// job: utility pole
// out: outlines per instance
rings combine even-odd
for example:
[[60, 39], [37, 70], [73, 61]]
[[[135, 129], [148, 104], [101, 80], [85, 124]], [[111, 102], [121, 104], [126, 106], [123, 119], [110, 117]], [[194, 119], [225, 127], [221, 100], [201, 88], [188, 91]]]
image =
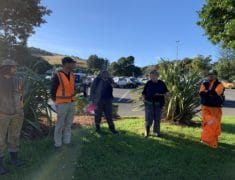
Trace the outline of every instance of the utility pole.
[[176, 42], [176, 60], [180, 60], [178, 59], [179, 57], [179, 45], [180, 41], [178, 39]]

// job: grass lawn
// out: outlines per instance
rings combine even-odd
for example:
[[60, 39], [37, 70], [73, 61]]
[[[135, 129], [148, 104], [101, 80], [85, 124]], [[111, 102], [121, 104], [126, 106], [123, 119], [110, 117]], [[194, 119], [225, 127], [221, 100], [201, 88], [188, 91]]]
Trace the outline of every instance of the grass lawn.
[[48, 138], [44, 140], [32, 143], [24, 142], [22, 156], [27, 160], [30, 165], [16, 171], [11, 167], [13, 174], [1, 177], [0, 180], [19, 179], [40, 179], [44, 180], [61, 179], [86, 179], [90, 180], [95, 179], [129, 179], [204, 179], [208, 180], [213, 179], [235, 179], [235, 117], [224, 117], [222, 123], [222, 134], [220, 138], [220, 149], [212, 149], [204, 145], [200, 144], [199, 139], [201, 129], [176, 126], [166, 123], [162, 123], [161, 129], [163, 134], [163, 138], [159, 138], [151, 137], [147, 139], [143, 138], [143, 119], [127, 119], [116, 122], [117, 129], [122, 133], [119, 135], [112, 135], [108, 130], [106, 124], [103, 125], [104, 134], [102, 136], [95, 134], [91, 128], [79, 129], [73, 132], [74, 136], [73, 141], [78, 144], [75, 148], [69, 149], [65, 148], [62, 152], [55, 154], [52, 147], [52, 140]]

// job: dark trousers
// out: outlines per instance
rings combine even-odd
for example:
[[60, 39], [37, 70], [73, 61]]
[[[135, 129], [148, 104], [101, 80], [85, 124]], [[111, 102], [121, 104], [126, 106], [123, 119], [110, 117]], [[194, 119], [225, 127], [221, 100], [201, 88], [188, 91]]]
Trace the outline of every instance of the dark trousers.
[[102, 117], [103, 112], [104, 112], [107, 122], [110, 128], [113, 128], [114, 126], [112, 115], [112, 99], [103, 99], [105, 100], [100, 100], [98, 104], [97, 102], [97, 107], [95, 111], [95, 123], [96, 125], [100, 125]]
[[149, 128], [153, 125], [152, 124], [154, 120], [154, 124], [153, 131], [155, 133], [160, 133], [160, 128], [161, 112], [162, 108], [159, 105], [150, 103], [151, 102], [145, 102], [145, 125], [146, 129], [151, 129]]

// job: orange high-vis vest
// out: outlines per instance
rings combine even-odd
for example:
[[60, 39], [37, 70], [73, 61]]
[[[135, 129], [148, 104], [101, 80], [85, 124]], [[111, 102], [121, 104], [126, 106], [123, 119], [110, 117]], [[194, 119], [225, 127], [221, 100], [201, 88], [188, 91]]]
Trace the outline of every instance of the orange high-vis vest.
[[63, 72], [58, 72], [57, 74], [59, 81], [59, 85], [57, 89], [56, 96], [56, 104], [67, 103], [69, 103], [75, 100], [75, 81], [74, 74], [72, 73], [70, 73], [70, 81]]

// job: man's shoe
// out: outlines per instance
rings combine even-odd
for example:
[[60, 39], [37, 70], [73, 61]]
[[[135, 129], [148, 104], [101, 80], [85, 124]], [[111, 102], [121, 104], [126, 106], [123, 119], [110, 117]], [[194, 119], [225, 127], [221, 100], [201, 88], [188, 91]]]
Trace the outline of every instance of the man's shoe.
[[4, 168], [3, 161], [3, 157], [1, 157], [0, 160], [0, 175], [4, 175], [9, 173], [9, 171], [5, 166]]
[[54, 146], [54, 151], [56, 152], [60, 152], [62, 148], [61, 146]]
[[11, 164], [17, 167], [21, 167], [25, 165], [25, 162], [21, 160], [18, 159], [18, 152], [10, 152], [11, 159], [10, 162]]
[[110, 129], [110, 131], [114, 134], [119, 134], [119, 132], [114, 129]]
[[75, 147], [75, 144], [73, 143], [65, 143], [64, 145], [69, 148], [71, 148]]
[[101, 132], [100, 125], [97, 125], [96, 123], [95, 128], [96, 133], [101, 134]]
[[0, 169], [0, 175], [4, 175], [9, 173], [9, 170], [5, 167], [1, 166]]
[[120, 133], [116, 130], [114, 125], [109, 125], [109, 127], [110, 131], [114, 134], [118, 134]]
[[154, 133], [154, 136], [157, 137], [162, 137], [160, 133]]

